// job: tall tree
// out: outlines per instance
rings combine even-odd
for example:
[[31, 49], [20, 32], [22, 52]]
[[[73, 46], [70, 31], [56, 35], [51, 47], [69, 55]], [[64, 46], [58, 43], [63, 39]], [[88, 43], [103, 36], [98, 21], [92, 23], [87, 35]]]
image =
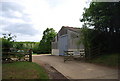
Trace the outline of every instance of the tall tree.
[[119, 28], [120, 25], [119, 21], [118, 21], [120, 17], [119, 18], [120, 10], [120, 3], [118, 2], [110, 2], [112, 3], [106, 2], [93, 2], [91, 3], [89, 8], [85, 8], [85, 12], [83, 14], [83, 19], [80, 20], [85, 23], [89, 26], [95, 26], [93, 27], [97, 30], [100, 30], [104, 32], [111, 32], [111, 34], [115, 32], [115, 30], [117, 34], [120, 30], [120, 26]]
[[42, 40], [41, 40], [39, 45], [40, 53], [51, 53], [51, 43], [53, 39], [56, 35], [56, 33], [54, 29], [52, 28], [47, 28], [43, 33], [43, 35]]
[[[89, 8], [85, 8], [85, 12], [83, 14], [83, 19], [82, 17], [81, 22], [84, 22], [84, 25], [88, 27], [91, 27], [92, 26], [94, 30], [97, 30], [99, 34], [98, 33], [99, 39], [103, 40], [101, 42], [101, 43], [105, 48], [106, 46], [106, 50], [111, 51], [109, 52], [114, 51], [115, 53], [115, 51], [117, 52], [120, 47], [119, 44], [120, 46], [120, 22], [119, 24], [120, 15], [119, 17], [120, 11], [120, 2], [91, 2], [90, 6]], [[95, 41], [100, 41], [98, 40], [97, 40]]]

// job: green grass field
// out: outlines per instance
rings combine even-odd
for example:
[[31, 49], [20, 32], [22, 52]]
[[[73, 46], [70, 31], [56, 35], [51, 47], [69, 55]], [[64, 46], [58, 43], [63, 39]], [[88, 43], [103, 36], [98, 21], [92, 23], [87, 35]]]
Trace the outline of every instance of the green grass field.
[[88, 61], [88, 62], [92, 63], [99, 64], [112, 67], [117, 67], [118, 65], [118, 54], [104, 54], [98, 57]]
[[43, 67], [42, 67], [35, 63], [29, 62], [13, 62], [15, 63], [11, 63], [3, 64], [2, 67], [2, 78], [5, 79], [48, 79], [48, 75]]

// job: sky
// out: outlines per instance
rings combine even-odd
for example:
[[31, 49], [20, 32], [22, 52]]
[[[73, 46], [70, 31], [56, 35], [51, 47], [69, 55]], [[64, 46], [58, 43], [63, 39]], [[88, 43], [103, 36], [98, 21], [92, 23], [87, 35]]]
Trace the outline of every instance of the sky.
[[79, 28], [83, 26], [81, 25], [84, 24], [80, 22], [80, 18], [82, 18], [82, 15], [84, 11], [84, 7], [88, 7], [91, 0], [0, 0], [0, 37], [2, 37], [2, 34], [5, 33], [12, 33], [12, 35], [16, 35], [16, 41], [25, 41], [38, 42], [42, 39], [43, 33], [43, 31], [47, 28], [53, 28], [57, 33], [61, 28], [62, 26], [79, 27]]

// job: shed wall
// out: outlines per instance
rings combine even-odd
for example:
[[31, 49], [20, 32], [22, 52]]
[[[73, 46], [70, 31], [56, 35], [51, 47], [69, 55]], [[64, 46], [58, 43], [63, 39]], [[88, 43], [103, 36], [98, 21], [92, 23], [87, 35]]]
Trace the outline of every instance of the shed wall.
[[59, 55], [64, 55], [64, 51], [67, 51], [68, 49], [68, 35], [66, 34], [67, 35], [63, 35], [59, 37], [58, 46], [59, 51]]
[[69, 40], [68, 43], [68, 46], [69, 44], [68, 49], [84, 49], [84, 45], [83, 44], [79, 44], [80, 36], [80, 34], [69, 30], [68, 31], [69, 38], [68, 36]]
[[52, 55], [59, 55], [59, 49], [52, 49]]

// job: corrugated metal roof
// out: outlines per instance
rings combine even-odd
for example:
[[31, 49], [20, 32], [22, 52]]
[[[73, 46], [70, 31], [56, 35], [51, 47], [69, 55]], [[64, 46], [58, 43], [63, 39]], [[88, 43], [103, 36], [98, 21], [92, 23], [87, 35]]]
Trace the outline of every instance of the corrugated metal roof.
[[[61, 35], [63, 35], [67, 33], [66, 29], [67, 30], [74, 31], [74, 32], [79, 33], [81, 28], [73, 27], [66, 26], [62, 26], [62, 27], [59, 31], [56, 36], [57, 36], [57, 41], [58, 39], [58, 33]], [[55, 39], [54, 37], [53, 42]]]
[[79, 33], [80, 32], [80, 28], [74, 27], [64, 26], [63, 25], [61, 29], [64, 28], [65, 28], [72, 31]]

